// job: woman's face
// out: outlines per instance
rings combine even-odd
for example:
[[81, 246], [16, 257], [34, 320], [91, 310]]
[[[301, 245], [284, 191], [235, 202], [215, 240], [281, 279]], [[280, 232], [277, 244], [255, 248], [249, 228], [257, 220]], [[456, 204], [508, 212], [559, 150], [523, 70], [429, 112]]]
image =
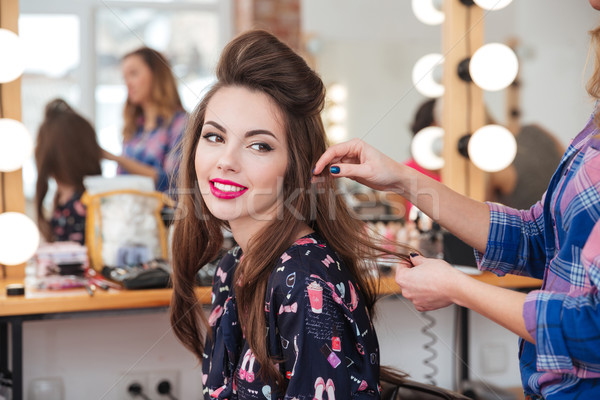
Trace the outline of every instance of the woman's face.
[[153, 74], [150, 68], [139, 55], [132, 55], [125, 58], [122, 65], [123, 76], [128, 90], [128, 98], [130, 102], [136, 105], [141, 105], [150, 100], [151, 96], [152, 82]]
[[279, 207], [282, 203], [281, 195], [284, 175], [288, 164], [287, 142], [282, 113], [271, 98], [266, 94], [237, 86], [230, 86], [218, 90], [208, 103], [205, 117], [195, 155], [195, 166], [199, 187], [207, 207], [216, 218], [229, 222], [233, 230], [241, 226], [251, 226], [255, 228], [275, 218]]

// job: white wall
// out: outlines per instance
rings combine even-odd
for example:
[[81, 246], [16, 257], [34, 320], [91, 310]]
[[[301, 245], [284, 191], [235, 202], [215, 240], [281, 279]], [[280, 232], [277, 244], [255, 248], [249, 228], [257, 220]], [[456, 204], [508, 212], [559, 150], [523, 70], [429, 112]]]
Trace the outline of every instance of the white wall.
[[[25, 399], [29, 399], [27, 389], [35, 379], [60, 376], [64, 383], [66, 400], [92, 399], [105, 400], [130, 399], [124, 389], [128, 373], [151, 379], [151, 373], [161, 377], [160, 371], [176, 372], [179, 379], [175, 393], [179, 399], [201, 398], [201, 370], [193, 356], [179, 344], [171, 331], [167, 311], [148, 314], [67, 319], [25, 322], [23, 335]], [[375, 324], [379, 339], [383, 365], [393, 366], [409, 374], [412, 379], [428, 383], [427, 375], [434, 371], [423, 363], [432, 354], [423, 347], [431, 340], [420, 330], [429, 323], [410, 303], [397, 295], [382, 299], [378, 304], [378, 317]], [[496, 326], [474, 313], [470, 313], [470, 375], [472, 380], [484, 381], [503, 387], [520, 386], [517, 356], [517, 339], [515, 335]], [[432, 346], [438, 355], [432, 362], [439, 371], [431, 376], [439, 386], [452, 389], [454, 380], [454, 326], [455, 306], [428, 313], [436, 321], [430, 331], [438, 337]], [[480, 356], [485, 349], [496, 351], [495, 372], [486, 373], [486, 368]], [[152, 399], [161, 399], [153, 392], [147, 395]]]
[[[66, 400], [110, 400], [131, 399], [122, 387], [125, 383], [123, 377], [128, 373], [140, 374], [149, 379], [152, 372], [169, 371], [176, 371], [180, 379], [175, 392], [179, 399], [201, 399], [201, 370], [195, 359], [175, 338], [171, 330], [167, 311], [148, 314], [81, 318], [25, 322], [23, 332], [24, 395], [28, 399], [28, 387], [34, 379], [60, 376], [64, 382]], [[150, 399], [168, 398], [158, 396], [155, 392], [147, 393]]]

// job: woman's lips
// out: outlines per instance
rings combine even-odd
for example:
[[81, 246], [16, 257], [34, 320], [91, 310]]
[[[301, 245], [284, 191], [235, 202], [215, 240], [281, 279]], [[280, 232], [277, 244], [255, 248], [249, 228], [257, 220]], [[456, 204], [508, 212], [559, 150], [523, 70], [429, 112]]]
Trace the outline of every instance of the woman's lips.
[[218, 179], [210, 180], [211, 193], [216, 197], [222, 199], [231, 199], [236, 198], [240, 196], [246, 192], [249, 189], [231, 181], [222, 180]]

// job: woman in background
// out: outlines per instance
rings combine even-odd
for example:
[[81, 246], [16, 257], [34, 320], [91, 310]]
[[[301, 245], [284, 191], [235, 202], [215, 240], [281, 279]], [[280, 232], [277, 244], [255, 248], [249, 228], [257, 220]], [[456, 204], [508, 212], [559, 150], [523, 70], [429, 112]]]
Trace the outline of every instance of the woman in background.
[[118, 162], [118, 174], [127, 173], [148, 176], [154, 180], [157, 190], [165, 192], [171, 189], [170, 182], [177, 170], [179, 156], [174, 152], [187, 123], [188, 115], [183, 108], [177, 89], [176, 82], [167, 59], [160, 53], [148, 47], [143, 47], [123, 56], [122, 69], [128, 92], [128, 97], [124, 108], [123, 153], [119, 156], [104, 152], [105, 158]]
[[[35, 158], [37, 169], [37, 178], [35, 200], [39, 230], [47, 241], [74, 241], [83, 244], [84, 240], [86, 210], [80, 200], [84, 190], [83, 180], [85, 176], [101, 174], [101, 149], [97, 142], [95, 130], [90, 123], [71, 108], [64, 100], [56, 99], [47, 104], [44, 119], [38, 131], [35, 152]], [[43, 202], [48, 190], [48, 183], [50, 179], [54, 179], [56, 183], [56, 192], [50, 218], [46, 218], [43, 206]]]
[[[175, 222], [173, 241], [173, 296], [171, 308], [171, 323], [178, 339], [202, 361], [204, 399], [322, 399], [379, 398], [380, 352], [372, 321], [376, 291], [373, 269], [377, 256], [387, 252], [377, 246], [362, 221], [356, 218], [335, 190], [333, 179], [327, 178], [311, 185], [311, 168], [326, 147], [326, 137], [320, 114], [324, 106], [325, 88], [321, 80], [302, 58], [271, 34], [263, 31], [250, 31], [235, 38], [224, 49], [216, 70], [218, 81], [203, 98], [193, 115], [185, 136], [179, 187], [190, 190], [180, 200], [180, 209], [188, 211]], [[221, 260], [214, 279], [211, 314], [207, 320], [194, 290], [198, 270], [216, 257], [223, 241], [222, 230], [229, 227], [238, 245]], [[407, 255], [394, 254], [406, 261]]]

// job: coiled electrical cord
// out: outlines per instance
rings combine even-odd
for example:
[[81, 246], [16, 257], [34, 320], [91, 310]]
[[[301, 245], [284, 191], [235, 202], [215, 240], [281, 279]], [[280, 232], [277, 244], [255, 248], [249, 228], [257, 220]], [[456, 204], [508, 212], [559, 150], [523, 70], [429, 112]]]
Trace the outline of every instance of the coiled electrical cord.
[[435, 326], [436, 322], [434, 318], [427, 312], [422, 312], [420, 316], [428, 322], [421, 328], [421, 332], [426, 336], [430, 338], [430, 340], [424, 344], [423, 349], [430, 353], [430, 355], [424, 359], [423, 364], [428, 368], [432, 370], [425, 374], [425, 378], [429, 383], [433, 385], [437, 385], [435, 378], [438, 372], [438, 368], [433, 362], [437, 357], [438, 353], [433, 346], [437, 343], [437, 335], [430, 330]]

